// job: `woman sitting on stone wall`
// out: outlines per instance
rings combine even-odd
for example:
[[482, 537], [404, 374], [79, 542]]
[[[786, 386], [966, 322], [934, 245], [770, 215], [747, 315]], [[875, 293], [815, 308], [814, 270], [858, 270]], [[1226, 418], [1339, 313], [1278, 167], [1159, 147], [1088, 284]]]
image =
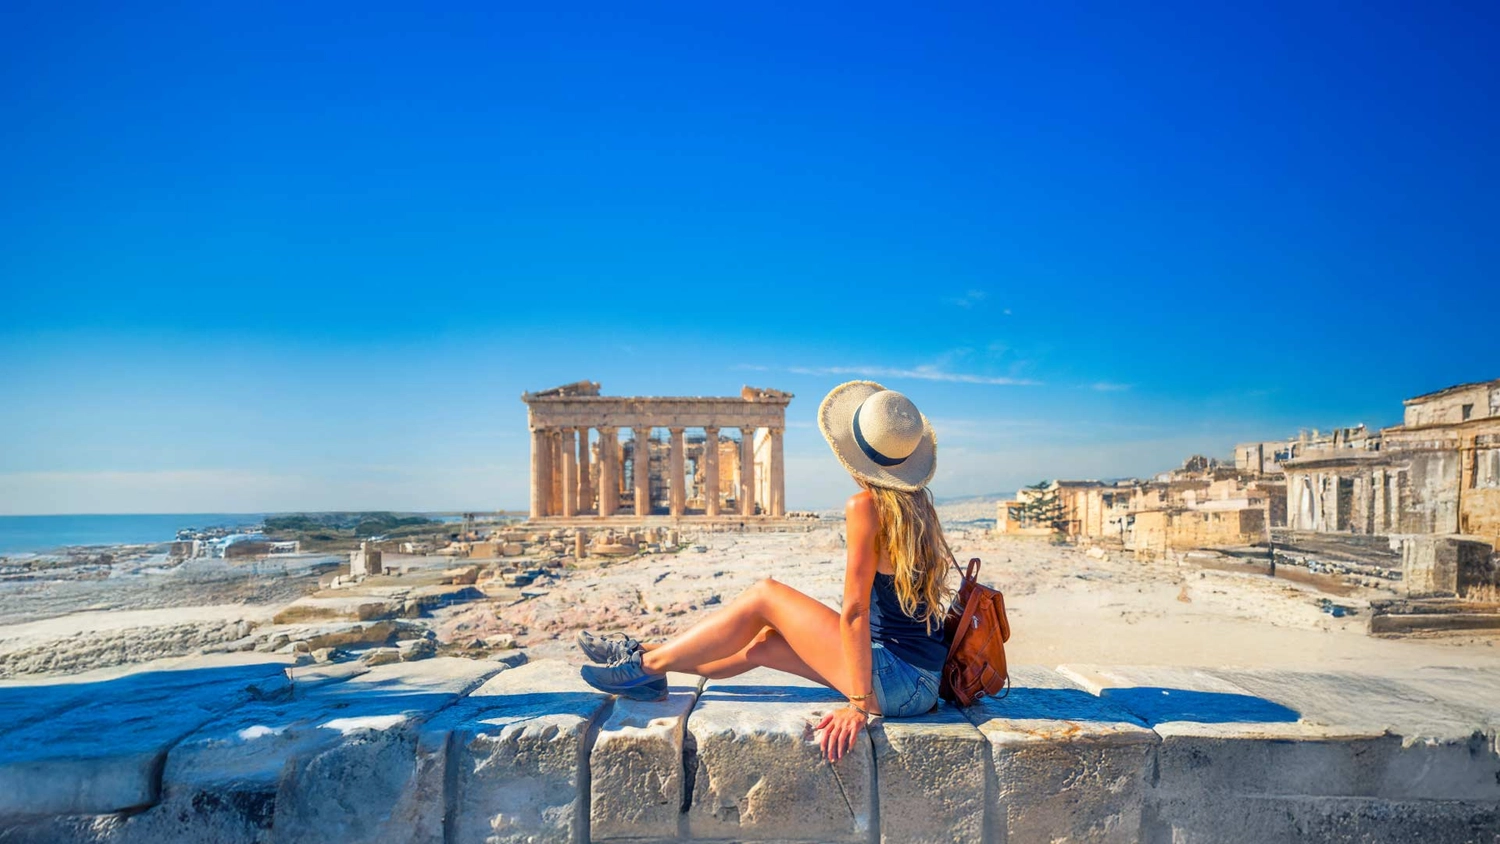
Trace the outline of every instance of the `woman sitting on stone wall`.
[[825, 717], [819, 725], [823, 752], [834, 761], [849, 751], [870, 716], [903, 717], [929, 712], [938, 700], [939, 676], [946, 654], [942, 625], [950, 591], [944, 583], [950, 555], [927, 485], [935, 469], [936, 439], [930, 423], [905, 396], [868, 381], [852, 381], [834, 388], [819, 406], [819, 426], [839, 460], [863, 489], [846, 502], [847, 563], [841, 613], [776, 580], [765, 578], [679, 636], [660, 644], [642, 644], [628, 637], [601, 638], [580, 631], [577, 642], [595, 664], [582, 668], [583, 679], [599, 690], [635, 699], [656, 700], [667, 695], [666, 672], [677, 671], [723, 679], [761, 665], [792, 673], [837, 689], [850, 703]]

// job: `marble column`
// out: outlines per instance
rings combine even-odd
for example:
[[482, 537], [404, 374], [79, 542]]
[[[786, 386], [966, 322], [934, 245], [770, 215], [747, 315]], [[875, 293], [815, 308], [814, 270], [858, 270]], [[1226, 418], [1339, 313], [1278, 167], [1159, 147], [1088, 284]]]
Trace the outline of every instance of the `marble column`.
[[548, 443], [545, 429], [532, 429], [531, 434], [531, 480], [530, 517], [534, 519], [546, 516], [550, 493], [549, 486], [550, 470], [547, 465]]
[[785, 516], [785, 488], [783, 442], [784, 429], [777, 427], [767, 429], [770, 439], [769, 472], [769, 514], [776, 517]]
[[1377, 469], [1372, 472], [1371, 485], [1374, 501], [1373, 505], [1375, 526], [1373, 532], [1377, 534], [1386, 533], [1389, 529], [1389, 512], [1387, 507], [1385, 474], [1383, 470]]
[[577, 514], [577, 467], [575, 445], [575, 428], [565, 428], [560, 431], [561, 476], [562, 494], [561, 515], [571, 517]]
[[670, 428], [669, 476], [670, 514], [675, 517], [683, 515], [686, 500], [685, 471], [684, 428]]
[[719, 443], [719, 429], [715, 427], [706, 427], [703, 457], [704, 462], [705, 514], [711, 516], [718, 516], [720, 509]]
[[625, 452], [624, 442], [617, 440], [613, 444], [616, 455], [617, 501], [623, 500], [626, 493], [631, 487], [631, 480], [624, 474]]
[[549, 506], [549, 515], [560, 515], [563, 508], [562, 504], [563, 496], [561, 447], [561, 432], [556, 428], [549, 430], [549, 463], [551, 472]]
[[599, 454], [600, 475], [599, 488], [599, 517], [614, 517], [619, 505], [619, 490], [618, 477], [620, 469], [617, 428], [600, 427]]
[[634, 438], [633, 443], [634, 456], [633, 475], [635, 507], [635, 516], [649, 516], [651, 507], [650, 494], [650, 446], [649, 441], [651, 428], [647, 427], [638, 427], [633, 429]]
[[754, 436], [755, 428], [742, 427], [739, 454], [739, 492], [740, 516], [753, 516], [755, 511], [754, 490]]
[[577, 458], [578, 464], [577, 513], [584, 514], [594, 507], [591, 480], [589, 427], [579, 427], [578, 432]]
[[1405, 532], [1402, 509], [1403, 505], [1401, 490], [1401, 483], [1403, 474], [1399, 469], [1387, 475], [1389, 488], [1387, 496], [1387, 502], [1391, 512], [1390, 525], [1391, 532], [1401, 533]]

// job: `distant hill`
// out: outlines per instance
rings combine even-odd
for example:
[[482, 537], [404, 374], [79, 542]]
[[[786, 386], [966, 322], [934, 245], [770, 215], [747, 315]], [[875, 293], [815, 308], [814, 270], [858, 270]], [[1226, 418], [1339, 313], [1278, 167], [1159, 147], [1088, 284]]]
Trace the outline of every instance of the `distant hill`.
[[385, 512], [329, 512], [325, 513], [298, 513], [269, 516], [264, 520], [264, 531], [275, 540], [299, 540], [312, 549], [320, 549], [377, 536], [396, 536], [427, 532], [443, 524], [441, 521], [420, 515]]

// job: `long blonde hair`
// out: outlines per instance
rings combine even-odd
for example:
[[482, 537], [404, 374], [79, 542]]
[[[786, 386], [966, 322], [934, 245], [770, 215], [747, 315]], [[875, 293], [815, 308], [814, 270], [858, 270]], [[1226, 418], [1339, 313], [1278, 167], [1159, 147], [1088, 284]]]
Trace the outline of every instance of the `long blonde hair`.
[[894, 586], [901, 609], [910, 617], [923, 620], [930, 631], [938, 628], [944, 620], [951, 592], [945, 581], [951, 555], [929, 490], [925, 488], [915, 492], [907, 492], [861, 483], [872, 494], [877, 514], [877, 548], [885, 551], [895, 569]]

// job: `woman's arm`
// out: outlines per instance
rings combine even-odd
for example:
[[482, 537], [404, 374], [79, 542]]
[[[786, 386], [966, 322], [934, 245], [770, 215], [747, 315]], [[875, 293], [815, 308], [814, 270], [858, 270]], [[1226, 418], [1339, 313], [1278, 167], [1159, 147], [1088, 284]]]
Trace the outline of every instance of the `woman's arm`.
[[859, 731], [865, 724], [864, 710], [873, 714], [879, 710], [872, 686], [872, 658], [869, 608], [870, 596], [877, 565], [876, 539], [877, 519], [874, 501], [869, 491], [862, 491], [849, 499], [846, 505], [846, 530], [847, 546], [843, 601], [839, 625], [844, 662], [848, 674], [840, 688], [850, 698], [853, 705], [823, 718], [818, 729], [826, 728], [821, 742], [826, 756], [835, 761], [852, 748]]

